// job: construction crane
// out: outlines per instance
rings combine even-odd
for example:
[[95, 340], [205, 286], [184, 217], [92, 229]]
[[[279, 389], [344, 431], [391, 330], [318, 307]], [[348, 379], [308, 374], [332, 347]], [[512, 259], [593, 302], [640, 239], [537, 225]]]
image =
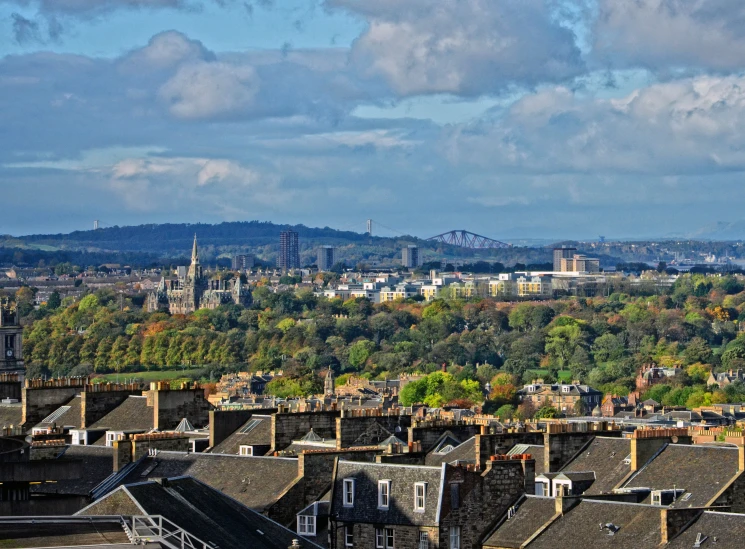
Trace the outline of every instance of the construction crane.
[[454, 230], [428, 238], [427, 241], [435, 241], [454, 246], [472, 249], [502, 249], [511, 247], [510, 244], [502, 242], [480, 235], [469, 232], [465, 230]]

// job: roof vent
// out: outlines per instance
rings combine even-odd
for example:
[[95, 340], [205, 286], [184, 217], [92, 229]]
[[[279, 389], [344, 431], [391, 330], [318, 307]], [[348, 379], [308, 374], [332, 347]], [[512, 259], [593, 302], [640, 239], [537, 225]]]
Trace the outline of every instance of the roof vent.
[[708, 536], [706, 536], [699, 532], [697, 535], [693, 548], [700, 548], [704, 542], [708, 539]]
[[611, 535], [615, 535], [616, 532], [620, 530], [620, 527], [612, 523], [608, 523], [604, 524], [600, 523], [600, 530], [608, 530], [608, 535], [613, 536]]

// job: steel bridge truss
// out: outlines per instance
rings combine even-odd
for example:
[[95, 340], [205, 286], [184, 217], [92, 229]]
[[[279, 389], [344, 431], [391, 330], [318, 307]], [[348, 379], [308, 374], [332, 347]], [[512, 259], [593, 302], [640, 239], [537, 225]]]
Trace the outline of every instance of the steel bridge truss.
[[466, 248], [475, 249], [502, 249], [512, 247], [509, 244], [463, 230], [454, 230], [426, 239], [429, 241], [435, 241], [450, 245]]

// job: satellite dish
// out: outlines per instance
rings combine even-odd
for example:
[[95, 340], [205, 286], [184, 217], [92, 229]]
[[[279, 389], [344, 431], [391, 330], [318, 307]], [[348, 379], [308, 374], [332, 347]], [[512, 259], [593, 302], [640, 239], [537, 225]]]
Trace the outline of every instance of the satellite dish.
[[677, 444], [679, 440], [678, 437], [679, 436], [673, 436], [672, 435], [671, 440], [673, 444]]

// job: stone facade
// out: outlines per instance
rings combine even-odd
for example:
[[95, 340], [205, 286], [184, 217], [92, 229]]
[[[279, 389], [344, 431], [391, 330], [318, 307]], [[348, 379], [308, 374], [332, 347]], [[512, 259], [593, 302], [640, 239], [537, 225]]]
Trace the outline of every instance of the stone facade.
[[171, 314], [189, 314], [199, 309], [214, 309], [222, 305], [232, 303], [243, 305], [248, 305], [251, 301], [251, 295], [248, 287], [240, 282], [240, 278], [229, 281], [211, 280], [205, 276], [199, 260], [196, 236], [195, 234], [191, 264], [184, 276], [180, 276], [175, 280], [167, 280], [163, 278], [157, 288], [147, 296], [147, 310], [151, 312], [166, 308]]
[[271, 423], [272, 443], [271, 452], [283, 450], [294, 441], [309, 433], [311, 429], [320, 437], [326, 439], [336, 439], [336, 420], [341, 412], [335, 411], [318, 412], [277, 413], [272, 415]]

